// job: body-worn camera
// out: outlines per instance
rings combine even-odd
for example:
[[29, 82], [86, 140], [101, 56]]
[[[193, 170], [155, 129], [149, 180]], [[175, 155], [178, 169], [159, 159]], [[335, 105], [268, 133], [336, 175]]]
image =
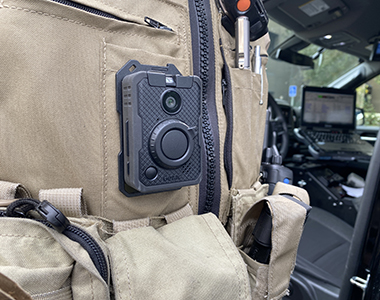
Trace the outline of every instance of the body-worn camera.
[[137, 60], [131, 60], [116, 74], [118, 107], [120, 115], [121, 151], [119, 155], [119, 189], [128, 196], [178, 189], [184, 186], [196, 184], [200, 182], [202, 168], [201, 163], [201, 101], [202, 89], [201, 80], [196, 76], [182, 76], [174, 65], [169, 64], [165, 67], [142, 65]]

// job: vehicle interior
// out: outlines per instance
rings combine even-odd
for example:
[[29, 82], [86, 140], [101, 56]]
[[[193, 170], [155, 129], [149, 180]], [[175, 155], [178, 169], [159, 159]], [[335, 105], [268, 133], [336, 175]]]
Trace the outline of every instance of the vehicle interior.
[[[375, 146], [380, 124], [380, 0], [263, 0], [264, 5], [270, 18], [269, 27], [271, 45], [268, 51], [270, 57], [267, 67], [269, 90], [268, 102], [271, 110], [271, 128], [276, 134], [276, 145], [282, 156], [284, 166], [293, 171], [293, 184], [305, 188], [309, 193], [312, 208], [301, 240], [295, 269], [286, 299], [378, 299], [373, 294], [377, 239], [372, 222], [378, 200], [380, 145]], [[340, 139], [335, 139], [338, 134], [354, 134], [356, 142]], [[366, 249], [372, 229], [372, 250]], [[351, 149], [350, 143], [359, 143], [360, 147]], [[314, 136], [315, 132], [322, 132], [324, 137]], [[339, 126], [347, 121], [350, 126]], [[344, 103], [351, 103], [349, 109]]]

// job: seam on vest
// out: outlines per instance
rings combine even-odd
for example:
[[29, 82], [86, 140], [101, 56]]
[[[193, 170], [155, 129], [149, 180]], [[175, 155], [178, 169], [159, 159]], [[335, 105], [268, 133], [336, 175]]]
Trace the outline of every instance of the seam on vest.
[[101, 109], [102, 123], [102, 132], [103, 134], [102, 139], [103, 161], [103, 175], [102, 173], [103, 181], [103, 193], [102, 200], [103, 198], [102, 205], [101, 209], [102, 211], [102, 215], [104, 215], [107, 209], [108, 193], [108, 155], [107, 132], [107, 119], [106, 86], [106, 80], [107, 58], [107, 44], [105, 38], [103, 38], [102, 57], [102, 77], [101, 81], [102, 97], [102, 101], [100, 109]]
[[[127, 275], [129, 296], [130, 299], [133, 299], [132, 294], [132, 290], [130, 277], [130, 273], [129, 271], [127, 259], [126, 260], [127, 255], [125, 251], [125, 247], [121, 247], [121, 250], [123, 254], [123, 259], [125, 263], [125, 270]], [[119, 297], [121, 297], [122, 296], [119, 289]], [[124, 243], [118, 238], [121, 244]], [[121, 284], [117, 285], [120, 286], [120, 285]]]
[[93, 277], [91, 273], [89, 273], [90, 278], [91, 290], [91, 297], [93, 300], [95, 299], [94, 290], [94, 286]]
[[40, 239], [50, 240], [54, 240], [54, 238], [52, 237], [36, 236], [29, 235], [13, 234], [0, 234], [0, 237], [18, 238], [29, 238], [41, 240]]

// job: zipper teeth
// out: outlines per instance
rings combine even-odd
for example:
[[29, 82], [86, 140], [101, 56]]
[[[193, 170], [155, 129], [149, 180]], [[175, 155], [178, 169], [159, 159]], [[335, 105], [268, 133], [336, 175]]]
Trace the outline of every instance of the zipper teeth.
[[[232, 112], [232, 106], [230, 102], [229, 103], [225, 103], [224, 107], [227, 121], [227, 126], [225, 139], [224, 152], [224, 162], [227, 178], [229, 190], [231, 188], [232, 184], [232, 173], [233, 175], [232, 166], [232, 116], [231, 118]], [[223, 99], [226, 101], [229, 96], [226, 94], [230, 92], [230, 86], [224, 78], [222, 84], [226, 90], [224, 91], [223, 95]]]
[[89, 13], [93, 14], [107, 18], [109, 18], [117, 20], [123, 20], [113, 15], [97, 9], [84, 5], [68, 0], [50, 0], [54, 2], [55, 2], [68, 6], [85, 11]]
[[[73, 225], [69, 225], [62, 233], [70, 239], [80, 244], [88, 253], [94, 265], [98, 271], [105, 282], [108, 282], [108, 268], [106, 259], [103, 251], [96, 241], [86, 232], [78, 227]], [[44, 220], [35, 220], [39, 222], [54, 230], [54, 227], [48, 221]], [[90, 248], [91, 252], [88, 252]]]
[[98, 270], [100, 274], [105, 281], [106, 283], [108, 280], [108, 268], [106, 259], [103, 251], [96, 241], [86, 232], [79, 228], [75, 226], [71, 225], [69, 225], [63, 233], [65, 234], [65, 231], [69, 231], [82, 240], [82, 242], [76, 241], [79, 243], [83, 246], [83, 243], [91, 249], [94, 254], [94, 258], [89, 252], [91, 258]]
[[196, 0], [195, 5], [199, 27], [200, 45], [200, 77], [202, 81], [202, 88], [203, 92], [202, 97], [202, 131], [205, 142], [207, 163], [206, 184], [206, 201], [204, 211], [206, 213], [211, 211], [213, 206], [215, 190], [216, 164], [215, 161], [215, 151], [214, 142], [207, 106], [207, 89], [209, 81], [208, 73], [209, 69], [209, 58], [208, 43], [209, 39], [208, 34], [208, 25], [205, 10], [206, 9], [202, 0]]
[[231, 77], [229, 68], [225, 58], [224, 50], [222, 46], [222, 41], [220, 38], [220, 49], [224, 65], [222, 72], [222, 86], [223, 88], [222, 93], [223, 105], [225, 113], [227, 124], [225, 139], [224, 150], [224, 162], [227, 178], [228, 186], [230, 190], [232, 183], [233, 176], [232, 155], [232, 150], [233, 128], [233, 107], [232, 102], [231, 81]]

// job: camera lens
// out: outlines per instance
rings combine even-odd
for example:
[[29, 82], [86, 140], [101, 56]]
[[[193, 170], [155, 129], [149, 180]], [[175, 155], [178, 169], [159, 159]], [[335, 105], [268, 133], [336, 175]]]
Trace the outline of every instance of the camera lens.
[[181, 98], [179, 94], [176, 91], [170, 90], [164, 93], [162, 97], [162, 104], [163, 108], [166, 112], [170, 114], [174, 114], [178, 112], [181, 108]]
[[171, 96], [167, 98], [165, 102], [166, 107], [171, 108], [169, 109], [173, 109], [177, 104], [177, 102], [175, 98]]

